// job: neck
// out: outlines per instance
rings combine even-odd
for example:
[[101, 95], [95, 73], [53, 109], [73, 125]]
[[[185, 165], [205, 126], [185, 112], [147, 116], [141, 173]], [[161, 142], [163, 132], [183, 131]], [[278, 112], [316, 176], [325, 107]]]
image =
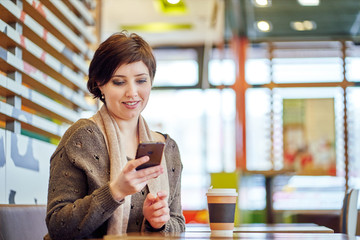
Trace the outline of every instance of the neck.
[[127, 138], [136, 137], [137, 139], [138, 135], [138, 119], [130, 120], [123, 120], [117, 119], [116, 121], [119, 127], [121, 133]]
[[123, 139], [126, 139], [126, 142], [123, 143], [125, 148], [126, 156], [131, 157], [129, 158], [134, 159], [136, 154], [136, 150], [139, 142], [138, 123], [138, 119], [130, 120], [123, 120], [117, 119], [116, 121], [119, 127], [121, 135], [122, 135]]

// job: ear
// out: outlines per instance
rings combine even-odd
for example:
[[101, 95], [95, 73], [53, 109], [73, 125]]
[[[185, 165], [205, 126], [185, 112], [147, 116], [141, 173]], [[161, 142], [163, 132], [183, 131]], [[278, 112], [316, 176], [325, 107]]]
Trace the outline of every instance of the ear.
[[97, 86], [101, 92], [102, 94], [103, 90], [103, 86], [100, 86], [97, 82]]

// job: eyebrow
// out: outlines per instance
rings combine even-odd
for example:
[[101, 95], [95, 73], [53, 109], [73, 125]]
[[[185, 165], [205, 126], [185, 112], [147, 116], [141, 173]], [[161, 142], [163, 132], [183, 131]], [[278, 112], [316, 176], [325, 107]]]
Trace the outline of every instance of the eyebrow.
[[[149, 74], [145, 73], [139, 73], [141, 74], [136, 74], [135, 77], [142, 76], [149, 76]], [[114, 75], [110, 78], [117, 77], [127, 77], [124, 75]]]

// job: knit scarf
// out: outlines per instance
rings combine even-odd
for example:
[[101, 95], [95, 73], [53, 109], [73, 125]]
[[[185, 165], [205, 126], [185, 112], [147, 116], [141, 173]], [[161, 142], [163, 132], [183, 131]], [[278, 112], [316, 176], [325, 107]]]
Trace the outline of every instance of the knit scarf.
[[[122, 133], [115, 120], [109, 113], [106, 105], [103, 105], [97, 113], [90, 119], [94, 121], [102, 132], [104, 136], [110, 160], [110, 181], [116, 178], [126, 164], [127, 160], [124, 143], [126, 140], [122, 135]], [[125, 201], [115, 210], [112, 216], [109, 220], [107, 234], [110, 235], [114, 235], [126, 233], [129, 219], [131, 200], [131, 195], [125, 197]], [[163, 154], [161, 165], [162, 165], [165, 172], [158, 177], [147, 182], [147, 184], [150, 193], [156, 194], [158, 191], [162, 190], [169, 194], [169, 186], [165, 155]], [[148, 126], [141, 114], [138, 122], [139, 142], [160, 141], [164, 142], [165, 140], [161, 134], [151, 131]]]

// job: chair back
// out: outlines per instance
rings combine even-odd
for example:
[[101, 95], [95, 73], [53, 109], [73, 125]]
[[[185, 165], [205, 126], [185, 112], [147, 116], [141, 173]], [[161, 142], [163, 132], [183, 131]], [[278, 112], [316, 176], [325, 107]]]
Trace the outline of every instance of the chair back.
[[358, 209], [357, 211], [358, 196], [359, 190], [357, 189], [350, 189], [345, 195], [341, 214], [340, 225], [340, 230], [341, 232], [346, 234], [349, 236], [354, 236], [356, 235], [357, 223]]
[[47, 227], [45, 222], [46, 212], [46, 205], [27, 205], [5, 204], [0, 206], [0, 240], [36, 240], [43, 239], [47, 231]]

